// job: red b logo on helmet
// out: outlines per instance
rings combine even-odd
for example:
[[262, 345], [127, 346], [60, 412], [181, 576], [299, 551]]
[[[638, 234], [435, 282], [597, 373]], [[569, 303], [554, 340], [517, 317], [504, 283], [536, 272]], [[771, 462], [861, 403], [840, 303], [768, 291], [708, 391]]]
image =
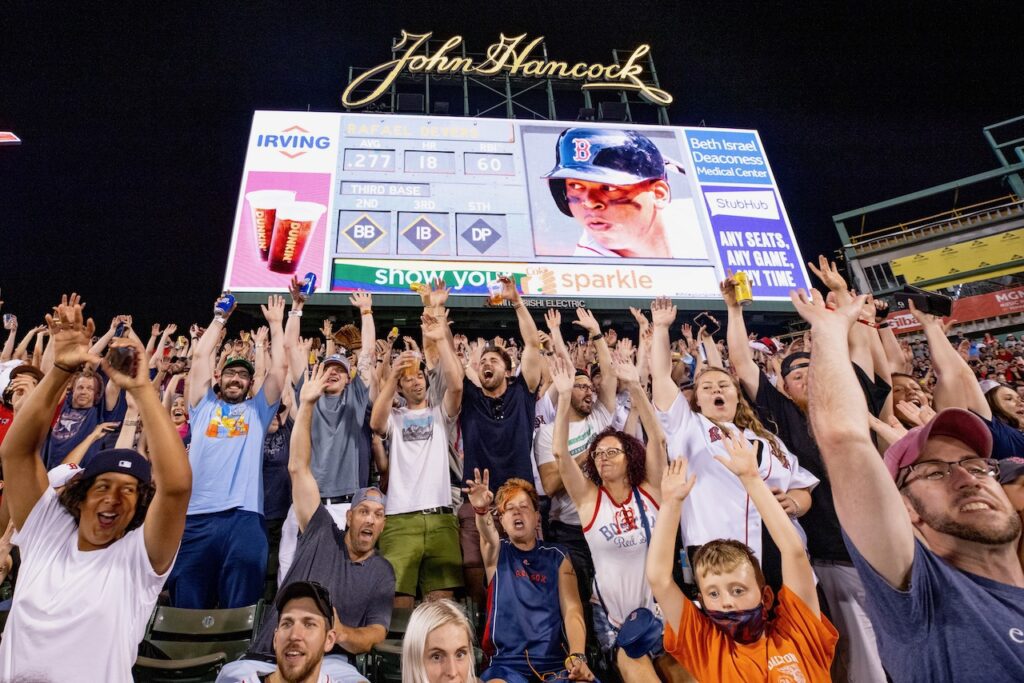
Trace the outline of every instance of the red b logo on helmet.
[[574, 150], [573, 161], [582, 162], [590, 161], [591, 156], [591, 143], [589, 139], [583, 138], [573, 138]]

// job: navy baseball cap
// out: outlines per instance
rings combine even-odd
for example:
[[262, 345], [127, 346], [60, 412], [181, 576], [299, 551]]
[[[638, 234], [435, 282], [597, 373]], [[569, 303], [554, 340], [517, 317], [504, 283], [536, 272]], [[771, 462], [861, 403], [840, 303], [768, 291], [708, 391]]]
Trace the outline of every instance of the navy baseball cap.
[[312, 599], [317, 608], [327, 621], [328, 629], [333, 628], [333, 607], [329, 592], [324, 586], [316, 582], [308, 581], [296, 581], [289, 584], [278, 593], [275, 603], [280, 618], [287, 603], [295, 599], [308, 598]]
[[615, 643], [624, 650], [628, 656], [635, 659], [646, 655], [655, 650], [658, 644], [663, 639], [663, 624], [648, 608], [637, 608], [627, 616], [619, 631]]
[[565, 179], [574, 179], [620, 186], [637, 184], [646, 180], [658, 179], [663, 180], [667, 177], [665, 161], [657, 146], [645, 136], [634, 131], [614, 129], [569, 128], [561, 134], [556, 145], [556, 165], [543, 178], [548, 180], [552, 194], [559, 209], [566, 215], [571, 215], [565, 192]]
[[[806, 352], [795, 352], [786, 356], [781, 365], [781, 374], [783, 378], [795, 370], [808, 367], [810, 363], [811, 354]], [[796, 364], [801, 361], [807, 361], [798, 365]]]
[[149, 483], [151, 479], [151, 466], [149, 461], [135, 450], [119, 448], [102, 450], [95, 454], [84, 467], [84, 471], [81, 477], [91, 478], [101, 474], [113, 472], [131, 475], [138, 479], [142, 483]]

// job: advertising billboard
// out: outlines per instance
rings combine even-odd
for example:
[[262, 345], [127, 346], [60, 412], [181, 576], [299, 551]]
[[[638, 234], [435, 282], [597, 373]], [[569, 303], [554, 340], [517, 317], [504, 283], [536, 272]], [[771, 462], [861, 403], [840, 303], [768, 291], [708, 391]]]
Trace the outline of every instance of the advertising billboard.
[[501, 274], [514, 275], [524, 294], [544, 297], [717, 299], [717, 283], [729, 269], [748, 273], [756, 301], [784, 301], [790, 288], [808, 286], [807, 273], [757, 131], [599, 123], [337, 113], [259, 111], [254, 114], [224, 287], [236, 292], [281, 290], [293, 274], [316, 273], [323, 292], [409, 293], [411, 286], [442, 276], [455, 295], [487, 295], [487, 283]]

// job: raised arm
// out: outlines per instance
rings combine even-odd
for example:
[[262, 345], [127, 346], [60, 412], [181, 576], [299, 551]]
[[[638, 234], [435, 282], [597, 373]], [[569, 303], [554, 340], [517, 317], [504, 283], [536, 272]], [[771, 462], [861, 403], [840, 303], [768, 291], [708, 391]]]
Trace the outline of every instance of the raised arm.
[[[593, 313], [586, 309], [578, 308], [576, 310], [578, 320], [572, 323], [587, 331], [590, 341], [595, 346], [599, 366], [603, 377], [610, 378], [614, 375], [614, 368], [610, 349], [606, 339], [601, 330], [600, 325]], [[601, 390], [598, 399], [610, 413], [614, 413], [616, 406], [616, 391], [617, 387], [615, 382], [602, 382]]]
[[5, 343], [0, 354], [0, 362], [4, 362], [12, 359], [15, 346], [15, 340], [18, 327], [17, 317], [12, 315], [9, 320], [5, 319], [3, 323], [3, 327], [8, 333]]
[[46, 318], [55, 352], [55, 365], [27, 397], [17, 412], [16, 417], [0, 447], [0, 459], [2, 463], [5, 483], [4, 498], [16, 527], [21, 528], [32, 509], [49, 484], [40, 453], [50, 427], [52, 417], [70, 379], [85, 362], [98, 363], [100, 359], [89, 352], [89, 344], [95, 328], [92, 320], [83, 320], [81, 299], [76, 294], [62, 296], [61, 304]]
[[[683, 612], [683, 601], [687, 599], [673, 577], [674, 557], [676, 537], [679, 532], [679, 523], [654, 524], [646, 565], [646, 575], [654, 596], [664, 615], [666, 623], [677, 629]], [[660, 486], [662, 498], [659, 517], [667, 521], [680, 519], [683, 502], [695, 484], [695, 475], [687, 476], [687, 458], [677, 458], [664, 469]]]
[[679, 394], [678, 386], [671, 379], [671, 354], [669, 340], [669, 330], [678, 315], [676, 307], [669, 298], [659, 297], [651, 303], [653, 335], [650, 354], [650, 367], [652, 379], [652, 387], [653, 403], [659, 410], [668, 411]]
[[753, 400], [758, 391], [760, 379], [760, 370], [754, 360], [748, 340], [748, 336], [743, 315], [743, 310], [737, 301], [735, 288], [738, 283], [732, 276], [720, 283], [720, 289], [727, 306], [728, 316], [727, 342], [730, 364], [740, 382], [745, 393]]
[[130, 394], [145, 426], [153, 480], [156, 490], [143, 526], [144, 541], [152, 568], [158, 575], [166, 572], [170, 567], [178, 550], [184, 530], [187, 509], [192, 487], [192, 475], [187, 453], [176, 428], [162, 405], [157, 391], [149, 380], [148, 365], [145, 361], [145, 349], [137, 338], [121, 338], [111, 341], [111, 348], [134, 348], [137, 355], [134, 372], [126, 374], [114, 369], [105, 359], [101, 365], [111, 381]]
[[723, 442], [729, 457], [717, 455], [713, 457], [738, 477], [758, 511], [767, 530], [780, 553], [783, 578], [783, 583], [799, 597], [817, 617], [820, 613], [814, 575], [801, 539], [789, 517], [762, 478], [758, 470], [756, 448], [740, 434], [725, 435]]
[[309, 356], [300, 338], [300, 330], [305, 298], [301, 291], [301, 282], [294, 275], [289, 285], [289, 291], [291, 299], [291, 307], [288, 313], [288, 318], [284, 328], [284, 345], [288, 358], [288, 373], [292, 383], [297, 384], [307, 370]]
[[444, 407], [446, 416], [453, 418], [457, 416], [461, 409], [464, 385], [462, 364], [457, 356], [449, 334], [445, 310], [435, 314], [423, 313], [422, 318], [422, 326], [424, 341], [428, 339], [434, 343], [439, 354], [441, 370], [445, 378]]
[[936, 411], [952, 407], [964, 408], [972, 411], [987, 420], [992, 420], [992, 413], [973, 371], [952, 345], [946, 335], [942, 320], [932, 315], [921, 312], [910, 301], [910, 310], [922, 327], [928, 342], [933, 369], [938, 377], [934, 393]]
[[357, 369], [362, 380], [369, 390], [371, 400], [376, 396], [377, 388], [375, 373], [375, 363], [376, 335], [372, 307], [372, 296], [365, 292], [357, 292], [350, 297], [351, 304], [359, 309], [361, 321], [361, 347], [357, 363]]
[[862, 556], [893, 586], [901, 589], [906, 587], [914, 555], [914, 539], [911, 524], [900, 495], [871, 440], [868, 410], [865, 399], [849, 358], [848, 333], [860, 313], [864, 296], [833, 311], [828, 310], [819, 294], [812, 290], [811, 298], [802, 292], [791, 295], [798, 312], [812, 326], [813, 340], [809, 387], [810, 422], [831, 482], [837, 514], [842, 527]]
[[619, 382], [625, 386], [631, 398], [631, 416], [637, 414], [647, 436], [646, 453], [646, 478], [652, 489], [652, 495], [660, 502], [660, 485], [663, 471], [668, 463], [665, 434], [657, 418], [652, 404], [639, 380], [637, 368], [627, 359], [618, 358], [615, 364], [615, 374]]
[[489, 488], [489, 470], [484, 470], [482, 480], [479, 469], [474, 469], [474, 478], [466, 480], [466, 486], [463, 490], [468, 496], [469, 501], [475, 512], [476, 527], [480, 536], [481, 551], [488, 583], [492, 580], [496, 570], [500, 541], [491, 507], [495, 497]]
[[[554, 359], [551, 364], [552, 380], [559, 396], [552, 437], [552, 452], [558, 465], [558, 469], [562, 484], [579, 511], [581, 519], [590, 519], [597, 501], [597, 486], [584, 475], [575, 459], [570, 456], [568, 444], [569, 426], [569, 413], [571, 406], [571, 395], [575, 378], [575, 369], [562, 359]], [[607, 380], [611, 380], [613, 376], [608, 376]]]
[[523, 303], [514, 281], [509, 276], [502, 276], [498, 279], [503, 283], [502, 298], [510, 302], [515, 310], [523, 343], [523, 351], [521, 361], [521, 374], [531, 392], [536, 391], [540, 383], [542, 358], [540, 352], [540, 343], [537, 333], [537, 328], [530, 312]]
[[401, 354], [392, 365], [387, 377], [381, 386], [378, 394], [373, 402], [370, 419], [370, 427], [375, 433], [383, 438], [388, 435], [388, 422], [394, 400], [402, 373], [408, 368], [413, 368], [417, 366], [419, 361], [415, 352], [407, 351]]
[[267, 404], [271, 405], [279, 401], [285, 384], [288, 361], [285, 351], [283, 321], [285, 313], [285, 299], [279, 295], [271, 295], [266, 306], [260, 307], [270, 329], [270, 364], [262, 388]]
[[195, 346], [190, 374], [188, 402], [191, 407], [196, 407], [210, 388], [212, 384], [214, 366], [213, 358], [228, 319], [235, 309], [236, 304], [232, 304], [231, 308], [225, 312], [218, 311], [209, 325]]
[[311, 467], [312, 448], [311, 433], [311, 425], [316, 402], [323, 394], [326, 381], [326, 375], [322, 364], [316, 366], [312, 371], [308, 371], [299, 395], [299, 408], [291, 435], [288, 469], [292, 485], [292, 499], [298, 525], [300, 532], [304, 530], [320, 504], [320, 491]]

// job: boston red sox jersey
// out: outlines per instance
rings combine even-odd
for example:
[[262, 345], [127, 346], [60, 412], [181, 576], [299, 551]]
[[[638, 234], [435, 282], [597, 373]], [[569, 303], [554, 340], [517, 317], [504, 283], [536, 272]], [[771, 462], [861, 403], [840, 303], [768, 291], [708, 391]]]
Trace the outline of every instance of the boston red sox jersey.
[[[681, 521], [682, 539], [685, 546], [698, 546], [717, 539], [735, 539], [748, 545], [761, 561], [762, 520], [739, 479], [715, 459], [715, 455], [729, 457], [723, 443], [722, 429], [702, 414], [693, 412], [680, 393], [667, 412], [655, 411], [665, 431], [671, 460], [683, 457], [688, 458], [688, 474], [696, 475], [696, 484], [684, 502]], [[743, 431], [745, 438], [753, 442], [760, 442], [759, 470], [762, 478], [769, 487], [776, 487], [784, 491], [796, 488], [812, 489], [820, 480], [799, 465], [797, 458], [782, 445], [785, 462], [774, 456], [769, 442], [748, 429]], [[724, 423], [723, 427], [734, 433], [741, 430], [731, 423]], [[792, 520], [801, 537], [805, 536], [797, 521]]]
[[[595, 568], [595, 599], [602, 601], [612, 626], [620, 627], [630, 612], [639, 607], [644, 607], [653, 611], [655, 606], [651, 589], [646, 579], [645, 566], [648, 547], [648, 539], [633, 492], [619, 505], [603, 486], [598, 489], [598, 498], [592, 518], [584, 528], [584, 535], [591, 552]], [[659, 506], [643, 488], [639, 488], [641, 501], [652, 534]]]

